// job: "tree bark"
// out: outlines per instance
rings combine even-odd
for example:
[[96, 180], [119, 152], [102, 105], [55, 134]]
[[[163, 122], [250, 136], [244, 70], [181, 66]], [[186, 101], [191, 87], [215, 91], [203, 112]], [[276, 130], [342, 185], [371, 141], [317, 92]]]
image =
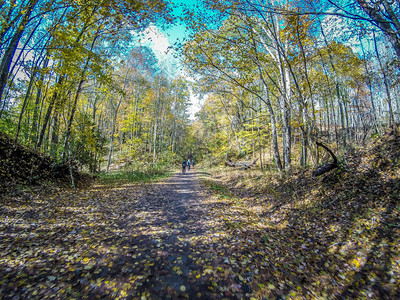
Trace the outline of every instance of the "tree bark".
[[[45, 77], [43, 73], [42, 73], [39, 80], [40, 83], [37, 89], [35, 102], [33, 110], [33, 117], [30, 136], [30, 140], [31, 144], [36, 145], [38, 137], [37, 135], [39, 126], [38, 122], [39, 116], [39, 106], [42, 94], [43, 85], [44, 77]], [[46, 58], [43, 64], [42, 68], [46, 68], [50, 59]]]
[[275, 115], [270, 98], [269, 93], [269, 89], [262, 72], [262, 69], [259, 61], [256, 43], [253, 35], [253, 31], [251, 31], [252, 45], [255, 52], [255, 57], [254, 61], [257, 65], [259, 76], [265, 90], [266, 97], [264, 99], [260, 97], [262, 101], [266, 104], [270, 117], [271, 128], [272, 134], [272, 138], [274, 154], [276, 165], [280, 175], [282, 171], [282, 163], [280, 157], [277, 137], [276, 122]]
[[251, 162], [233, 162], [229, 159], [225, 162], [225, 166], [234, 167], [239, 167], [243, 169], [248, 169], [254, 165], [257, 162], [258, 158], [257, 158]]
[[375, 53], [376, 53], [380, 68], [380, 70], [383, 76], [383, 79], [387, 97], [388, 108], [389, 112], [389, 126], [392, 126], [394, 123], [394, 116], [392, 106], [392, 99], [390, 91], [390, 89], [388, 81], [380, 56], [377, 46], [376, 35], [375, 37], [375, 32], [373, 32], [374, 45]]
[[320, 146], [326, 150], [331, 156], [333, 160], [333, 162], [329, 164], [324, 165], [319, 167], [312, 173], [314, 177], [315, 176], [319, 176], [329, 171], [338, 167], [338, 162], [336, 157], [332, 151], [326, 146], [319, 142], [316, 142], [317, 145]]
[[57, 149], [58, 147], [59, 142], [60, 122], [59, 117], [60, 119], [60, 115], [58, 107], [55, 108], [55, 112], [53, 115], [52, 121], [50, 124], [52, 123], [51, 137], [50, 150], [50, 155], [54, 157], [56, 157], [58, 153]]
[[[262, 170], [263, 168], [262, 151], [261, 139], [260, 130], [259, 121], [257, 117], [257, 131], [258, 139], [259, 151], [260, 167]], [[254, 159], [253, 161], [255, 161]]]
[[[58, 92], [59, 91], [55, 90], [49, 104], [43, 123], [41, 132], [40, 133], [38, 141], [36, 145], [36, 148], [40, 148], [43, 142], [44, 137], [48, 123], [50, 119], [52, 112], [53, 109], [58, 96]], [[57, 88], [60, 88], [64, 80], [65, 75], [61, 75], [63, 76], [60, 76], [57, 82]]]
[[[3, 55], [0, 65], [0, 101], [2, 100], [4, 91], [7, 84], [11, 64], [20, 39], [29, 21], [32, 12], [35, 6], [38, 2], [38, 0], [32, 0], [28, 3], [25, 14], [14, 34], [8, 46]], [[2, 114], [2, 111], [0, 111], [0, 119]], [[5, 105], [2, 106], [5, 107]]]
[[[121, 95], [119, 101], [115, 110], [113, 119], [112, 126], [110, 134], [110, 146], [107, 164], [106, 171], [108, 174], [111, 163], [113, 151], [114, 149], [114, 140], [115, 128], [118, 115], [118, 112], [121, 104], [124, 98], [124, 95]], [[124, 89], [125, 89], [128, 79], [128, 73], [127, 71], [124, 83]]]
[[153, 135], [153, 164], [155, 164], [156, 160], [156, 148], [158, 128], [159, 117], [161, 100], [161, 91], [162, 87], [161, 86], [161, 81], [160, 83], [159, 90], [158, 94], [155, 118], [154, 130]]
[[15, 143], [16, 141], [17, 143], [20, 130], [23, 117], [26, 107], [28, 103], [28, 100], [30, 96], [34, 80], [35, 80], [36, 72], [34, 72], [31, 76], [27, 90], [24, 98], [23, 105], [22, 105], [18, 121], [15, 138]]
[[[64, 148], [64, 154], [66, 154], [67, 146], [69, 147], [68, 140], [71, 134], [71, 130], [74, 117], [77, 106], [78, 101], [81, 93], [83, 84], [85, 81], [85, 75], [89, 65], [89, 63], [91, 59], [92, 58], [90, 54], [89, 55], [86, 60], [84, 67], [80, 76], [80, 80], [78, 86], [75, 96], [73, 105], [71, 111], [70, 117], [68, 121], [66, 135], [65, 133]], [[92, 52], [97, 36], [93, 39], [90, 50]]]
[[341, 134], [343, 146], [344, 151], [346, 151], [347, 138], [346, 133], [345, 114], [341, 97], [339, 83], [336, 69], [334, 63], [332, 54], [325, 34], [323, 29], [321, 25], [320, 31], [324, 39], [324, 41], [328, 51], [329, 61], [330, 64], [334, 73], [335, 79], [335, 87], [336, 95], [338, 103], [342, 130], [342, 134]]

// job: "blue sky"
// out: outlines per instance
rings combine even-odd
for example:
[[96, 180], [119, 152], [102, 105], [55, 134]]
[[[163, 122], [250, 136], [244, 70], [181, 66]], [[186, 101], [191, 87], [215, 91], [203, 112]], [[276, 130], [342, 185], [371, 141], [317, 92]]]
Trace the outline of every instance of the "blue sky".
[[[168, 36], [169, 40], [173, 43], [177, 40], [183, 41], [181, 40], [186, 37], [187, 37], [186, 24], [185, 24], [178, 19], [177, 21], [176, 19], [176, 24], [170, 27], [169, 29], [165, 30], [165, 32]], [[192, 9], [198, 4], [198, 0], [171, 0], [173, 4], [174, 7], [173, 12], [174, 16], [178, 17], [183, 16], [183, 12], [185, 8], [188, 9]]]
[[172, 2], [174, 16], [178, 17], [175, 21], [174, 24], [165, 29], [157, 26], [155, 24], [150, 26], [146, 29], [143, 37], [141, 37], [141, 44], [150, 47], [153, 51], [160, 62], [165, 68], [169, 68], [172, 63], [173, 68], [169, 72], [171, 76], [175, 76], [178, 74], [172, 74], [177, 72], [177, 65], [179, 61], [173, 57], [173, 51], [168, 48], [176, 43], [183, 43], [186, 37], [188, 39], [188, 33], [186, 28], [186, 24], [179, 20], [180, 16], [183, 16], [183, 12], [185, 8], [187, 9], [194, 8], [198, 1], [199, 0], [171, 0]]

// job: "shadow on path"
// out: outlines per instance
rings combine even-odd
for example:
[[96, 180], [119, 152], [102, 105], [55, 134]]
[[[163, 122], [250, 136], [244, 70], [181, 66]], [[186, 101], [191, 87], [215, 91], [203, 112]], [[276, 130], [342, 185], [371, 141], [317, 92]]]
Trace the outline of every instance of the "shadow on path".
[[[202, 193], [198, 178], [194, 169], [184, 174], [177, 173], [167, 180], [148, 186], [140, 200], [135, 204], [136, 210], [135, 214], [119, 220], [120, 229], [124, 231], [125, 236], [132, 235], [132, 238], [126, 239], [123, 244], [132, 250], [125, 258], [119, 257], [114, 265], [129, 266], [130, 273], [139, 278], [139, 283], [131, 293], [133, 297], [142, 296], [154, 299], [177, 299], [181, 298], [200, 299], [217, 299], [222, 296], [215, 288], [215, 283], [212, 279], [213, 270], [222, 260], [215, 251], [216, 245], [209, 239], [213, 234], [213, 223], [207, 215], [208, 209], [205, 202], [206, 196]], [[111, 238], [106, 242], [111, 246], [115, 242], [115, 238]]]
[[232, 285], [232, 270], [226, 269], [226, 245], [223, 234], [217, 232], [220, 225], [215, 218], [208, 216], [210, 207], [209, 197], [203, 194], [195, 169], [183, 174], [177, 173], [162, 182], [150, 184], [131, 184], [115, 187], [101, 186], [75, 193], [60, 191], [56, 195], [36, 196], [23, 204], [12, 199], [3, 203], [0, 209], [0, 299], [36, 299], [45, 297], [59, 299], [75, 298], [80, 299], [199, 299], [242, 298], [241, 290], [234, 296], [224, 287]]
[[149, 292], [153, 298], [157, 295], [161, 297], [182, 297], [186, 296], [207, 299], [214, 298], [208, 287], [211, 282], [201, 282], [197, 277], [203, 270], [203, 266], [196, 263], [201, 261], [200, 256], [204, 254], [198, 251], [202, 248], [205, 252], [210, 245], [205, 243], [210, 229], [207, 223], [207, 210], [196, 173], [192, 170], [184, 174], [177, 173], [167, 181], [153, 185], [140, 202], [138, 213], [142, 221], [138, 223], [149, 233], [146, 243], [142, 243], [142, 250], [149, 260], [157, 261], [153, 267], [147, 280], [143, 285], [142, 289]]

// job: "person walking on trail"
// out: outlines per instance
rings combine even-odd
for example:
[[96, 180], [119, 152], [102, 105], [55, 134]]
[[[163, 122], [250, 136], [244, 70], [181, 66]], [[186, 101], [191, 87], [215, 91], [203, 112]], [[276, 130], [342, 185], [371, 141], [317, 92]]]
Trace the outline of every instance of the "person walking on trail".
[[186, 172], [186, 168], [187, 162], [184, 160], [183, 159], [182, 166], [182, 173], [185, 173]]
[[189, 171], [190, 169], [190, 159], [187, 159], [187, 165]]
[[195, 160], [191, 159], [191, 163], [192, 169], [194, 166], [194, 161]]

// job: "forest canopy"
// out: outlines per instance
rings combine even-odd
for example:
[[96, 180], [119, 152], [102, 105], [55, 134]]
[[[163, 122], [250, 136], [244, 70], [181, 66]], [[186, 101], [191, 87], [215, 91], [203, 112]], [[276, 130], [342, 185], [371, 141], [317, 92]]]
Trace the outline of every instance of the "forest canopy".
[[400, 299], [400, 179], [400, 81], [400, 0], [168, 0], [4, 0], [0, 5], [0, 299], [332, 299]]
[[334, 148], [335, 152], [343, 154], [356, 143], [364, 143], [368, 137], [379, 132], [387, 126], [392, 126], [399, 121], [399, 89], [397, 75], [399, 70], [397, 46], [399, 35], [398, 25], [399, 7], [397, 3], [384, 1], [378, 3], [366, 1], [343, 2], [327, 1], [280, 1], [276, 2], [247, 0], [229, 1], [210, 0], [205, 2], [212, 11], [208, 16], [200, 11], [191, 17], [192, 27], [197, 29], [183, 49], [185, 64], [197, 77], [198, 90], [208, 95], [196, 125], [202, 128], [204, 148], [218, 160], [234, 157], [239, 158], [259, 157], [261, 166], [272, 163], [278, 170], [289, 170], [293, 164], [303, 166], [316, 164], [321, 160], [316, 142], [322, 141]]
[[[319, 164], [321, 154], [316, 142], [323, 142], [340, 155], [349, 150], [354, 143], [364, 143], [369, 137], [398, 122], [399, 95], [399, 7], [397, 2], [343, 1], [263, 1], [241, 0], [228, 1], [210, 0], [199, 1], [195, 7], [158, 0], [146, 1], [85, 1], [29, 0], [2, 2], [0, 18], [0, 130], [19, 143], [53, 156], [59, 161], [74, 160], [90, 171], [110, 170], [113, 164], [138, 163], [174, 163], [193, 152], [213, 163], [220, 163], [229, 158], [252, 160], [258, 157], [261, 168], [270, 165], [279, 171], [290, 170], [293, 165], [305, 166]], [[179, 20], [185, 24], [189, 35], [184, 42], [176, 42], [173, 50], [186, 70], [180, 77], [170, 74], [151, 48], [137, 39], [150, 25], [162, 29], [175, 27]], [[204, 100], [194, 122], [188, 118], [192, 89]]]
[[188, 122], [189, 91], [186, 79], [172, 76], [164, 71], [152, 49], [137, 40], [149, 26], [167, 27], [173, 22], [170, 4], [160, 0], [148, 1], [33, 1], [7, 1], [1, 3], [0, 36], [1, 43], [0, 86], [0, 130], [23, 144], [51, 155], [61, 161], [72, 159], [93, 172], [99, 171], [103, 163], [107, 172], [115, 156], [117, 161], [172, 162], [176, 151], [183, 151]]

